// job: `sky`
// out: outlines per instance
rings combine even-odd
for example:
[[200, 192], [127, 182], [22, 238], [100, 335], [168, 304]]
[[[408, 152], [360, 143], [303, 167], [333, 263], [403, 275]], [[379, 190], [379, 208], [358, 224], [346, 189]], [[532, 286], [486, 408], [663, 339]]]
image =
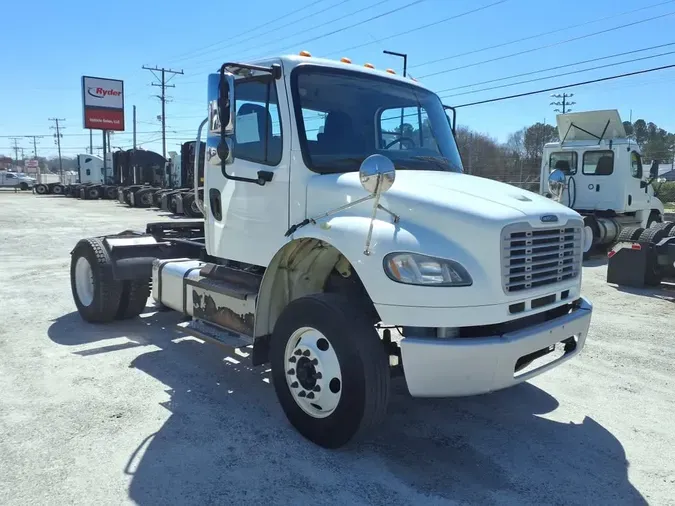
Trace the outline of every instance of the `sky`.
[[[11, 155], [15, 136], [26, 157], [33, 155], [33, 140], [22, 136], [39, 135], [37, 153], [43, 157], [57, 154], [51, 118], [63, 118], [62, 153], [71, 157], [89, 147], [89, 131], [83, 128], [81, 76], [86, 75], [124, 80], [126, 131], [113, 134], [112, 147], [132, 147], [132, 106], [137, 108], [137, 142], [144, 148], [161, 152], [160, 102], [154, 76], [143, 65], [183, 70], [170, 81], [176, 87], [167, 90], [167, 151], [178, 151], [181, 143], [194, 139], [198, 125], [206, 115], [207, 73], [215, 72], [224, 61], [247, 61], [259, 57], [310, 51], [312, 55], [337, 59], [346, 55], [356, 64], [369, 62], [382, 69], [402, 70], [402, 59], [381, 53], [385, 50], [407, 53], [409, 74], [439, 94], [446, 105], [458, 105], [656, 67], [675, 64], [675, 0], [568, 0], [559, 3], [534, 0], [255, 0], [239, 2], [193, 0], [187, 4], [175, 1], [139, 0], [92, 1], [70, 0], [66, 2], [8, 0], [3, 6], [2, 75], [0, 82], [0, 154]], [[561, 91], [574, 93], [574, 110], [618, 109], [623, 120], [642, 118], [675, 132], [675, 68]], [[458, 123], [504, 142], [510, 133], [539, 121], [555, 125], [554, 99], [547, 93], [458, 109]], [[102, 145], [100, 131], [94, 131], [94, 149]], [[602, 65], [612, 65], [601, 69], [578, 72]], [[641, 61], [617, 64], [640, 57]], [[504, 80], [519, 73], [528, 75]]]

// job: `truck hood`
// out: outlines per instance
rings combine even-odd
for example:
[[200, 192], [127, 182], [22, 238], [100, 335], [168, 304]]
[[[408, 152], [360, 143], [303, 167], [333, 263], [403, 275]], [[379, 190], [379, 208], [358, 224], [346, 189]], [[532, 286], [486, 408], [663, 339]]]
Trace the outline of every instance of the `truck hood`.
[[[402, 220], [410, 219], [414, 221], [430, 219], [448, 221], [476, 222], [484, 225], [490, 222], [498, 222], [504, 225], [516, 221], [530, 221], [533, 227], [542, 226], [542, 215], [555, 214], [561, 223], [579, 216], [576, 212], [543, 196], [503, 183], [479, 177], [450, 172], [399, 170], [392, 188], [381, 196], [381, 204], [400, 216]], [[363, 197], [367, 194], [361, 187], [358, 173], [321, 175], [313, 177], [308, 184], [307, 216], [315, 216]], [[348, 214], [361, 214], [365, 211], [369, 214], [373, 204], [367, 202], [348, 210]]]

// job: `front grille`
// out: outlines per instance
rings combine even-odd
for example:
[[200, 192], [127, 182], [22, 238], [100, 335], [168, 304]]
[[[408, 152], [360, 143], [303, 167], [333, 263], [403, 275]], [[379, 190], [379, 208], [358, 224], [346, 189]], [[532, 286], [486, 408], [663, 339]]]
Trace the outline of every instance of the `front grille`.
[[526, 222], [507, 226], [502, 233], [502, 277], [504, 290], [508, 293], [521, 292], [575, 278], [579, 275], [581, 269], [582, 253], [582, 237], [583, 229], [581, 223], [568, 224], [558, 228], [535, 229]]

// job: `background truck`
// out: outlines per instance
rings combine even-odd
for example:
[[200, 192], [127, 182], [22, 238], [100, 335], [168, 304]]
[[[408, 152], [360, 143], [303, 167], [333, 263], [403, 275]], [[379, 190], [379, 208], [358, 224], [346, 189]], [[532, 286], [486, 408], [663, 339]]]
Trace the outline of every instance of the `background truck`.
[[[195, 218], [203, 216], [196, 196], [203, 201], [204, 166], [206, 143], [199, 141], [192, 141], [181, 144], [181, 154], [177, 156], [178, 166], [173, 178], [173, 184], [177, 186], [174, 190], [161, 192], [160, 209], [177, 214], [183, 214], [188, 217]], [[198, 143], [201, 155], [197, 165], [199, 186], [196, 194], [194, 189], [195, 149]]]
[[593, 250], [607, 250], [614, 242], [627, 237], [621, 235], [623, 229], [630, 228], [632, 235], [649, 234], [647, 229], [663, 221], [664, 206], [656, 195], [652, 183], [658, 176], [658, 164], [651, 168], [643, 166], [639, 146], [627, 136], [622, 122], [617, 110], [601, 110], [557, 115], [557, 126], [561, 141], [545, 144], [541, 169], [541, 193], [546, 194], [580, 213], [584, 220], [584, 253], [587, 257]]
[[[158, 304], [188, 317], [179, 328], [202, 340], [245, 350], [253, 365], [269, 364], [276, 395], [290, 423], [309, 440], [327, 448], [337, 448], [385, 419], [391, 376], [402, 374], [411, 395], [421, 397], [474, 395], [510, 387], [562, 364], [582, 350], [591, 320], [592, 305], [580, 295], [583, 223], [578, 213], [545, 197], [498, 182], [464, 174], [451, 123], [438, 96], [414, 81], [351, 62], [312, 58], [305, 51], [299, 56], [282, 56], [253, 64], [227, 63], [208, 78], [208, 119], [204, 121], [207, 131], [203, 210], [205, 218], [148, 224], [144, 232], [129, 232], [80, 240], [72, 251], [70, 277], [74, 301], [83, 320], [100, 323], [134, 317], [143, 311], [150, 293]], [[386, 142], [381, 133], [395, 131], [402, 118], [411, 126]]]
[[[51, 194], [58, 195], [65, 195], [80, 198], [80, 188], [87, 186], [93, 186], [102, 184], [105, 180], [105, 174], [103, 158], [92, 154], [77, 154], [77, 182], [73, 183], [69, 183], [64, 181], [53, 183], [40, 183], [35, 186], [35, 193], [39, 195]], [[99, 198], [97, 197], [88, 197], [91, 198]]]
[[35, 185], [36, 181], [34, 178], [30, 177], [23, 173], [6, 171], [0, 171], [0, 188], [13, 188], [21, 190], [29, 190]]

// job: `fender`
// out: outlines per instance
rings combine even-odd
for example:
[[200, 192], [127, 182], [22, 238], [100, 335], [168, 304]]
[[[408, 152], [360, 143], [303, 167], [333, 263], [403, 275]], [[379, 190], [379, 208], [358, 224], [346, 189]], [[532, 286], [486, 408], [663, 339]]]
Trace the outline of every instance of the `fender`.
[[[255, 322], [254, 336], [259, 337], [271, 333], [276, 318], [285, 304], [273, 303], [274, 299], [283, 295], [290, 280], [289, 276], [282, 276], [283, 265], [288, 259], [295, 260], [308, 253], [307, 248], [319, 241], [334, 251], [330, 259], [318, 266], [327, 276], [342, 255], [347, 260], [360, 278], [373, 303], [403, 306], [443, 307], [484, 304], [484, 297], [488, 276], [478, 259], [473, 256], [458, 242], [450, 239], [433, 229], [402, 221], [395, 225], [387, 218], [378, 216], [374, 223], [369, 256], [364, 254], [370, 221], [370, 217], [354, 216], [338, 216], [302, 227], [295, 232], [287, 243], [276, 253], [265, 272], [258, 297]], [[458, 261], [468, 270], [474, 281], [473, 286], [458, 288], [415, 286], [395, 282], [386, 275], [383, 265], [384, 257], [389, 253], [397, 251], [419, 253]], [[308, 290], [321, 291], [322, 287], [317, 280]], [[500, 279], [496, 279], [498, 286], [501, 293]], [[259, 308], [266, 308], [263, 315]], [[498, 240], [493, 247], [498, 247]]]

